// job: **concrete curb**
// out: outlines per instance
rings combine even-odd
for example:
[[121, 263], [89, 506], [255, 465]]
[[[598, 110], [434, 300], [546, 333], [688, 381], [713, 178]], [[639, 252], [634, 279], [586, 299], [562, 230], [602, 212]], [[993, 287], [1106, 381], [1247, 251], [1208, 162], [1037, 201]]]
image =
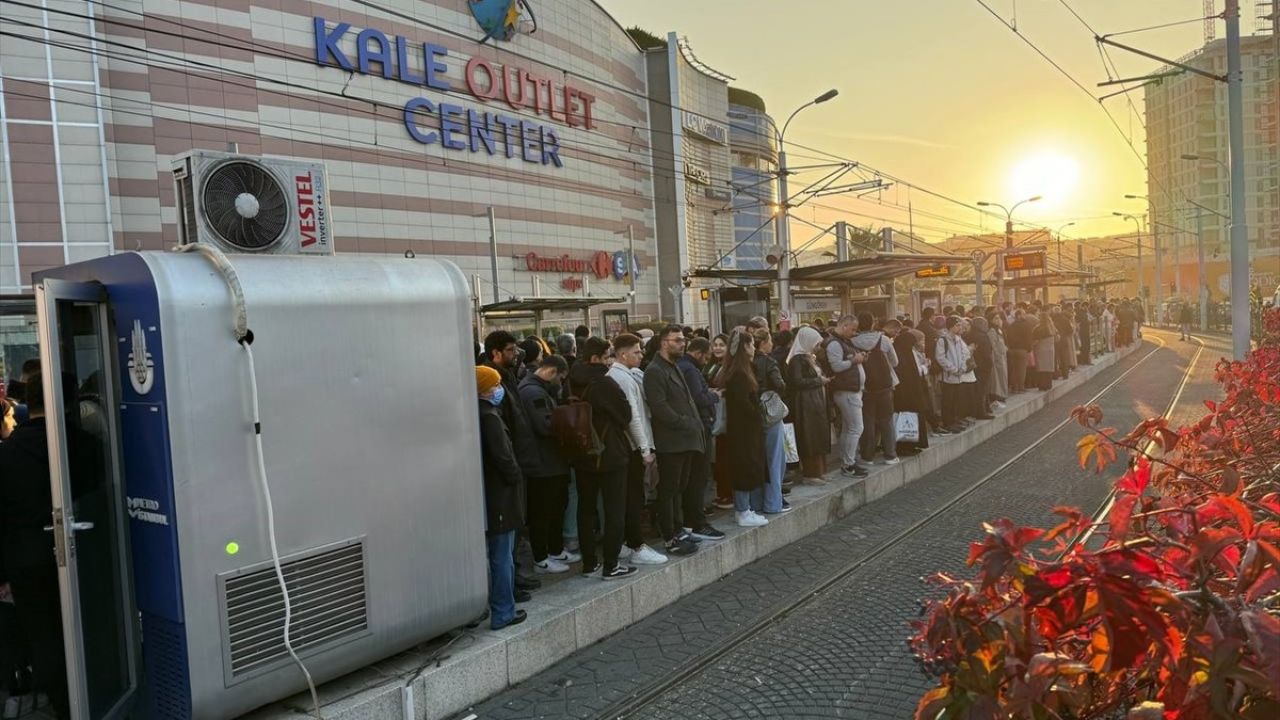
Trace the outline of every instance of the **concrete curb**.
[[[529, 616], [525, 623], [498, 631], [477, 630], [463, 637], [473, 641], [460, 645], [406, 686], [428, 655], [407, 653], [379, 665], [374, 672], [360, 671], [320, 687], [326, 720], [442, 720], [532, 676], [577, 651], [583, 649], [773, 551], [786, 546], [958, 458], [1071, 391], [1140, 347], [1136, 344], [1098, 359], [1044, 393], [1011, 399], [1003, 413], [960, 434], [930, 439], [930, 450], [894, 466], [873, 466], [871, 476], [861, 480], [844, 479], [837, 471], [828, 474], [828, 486], [796, 486], [789, 496], [794, 511], [770, 518], [768, 526], [749, 529], [722, 526], [728, 537], [717, 543], [703, 543], [698, 553], [658, 566], [644, 566], [632, 579], [609, 584], [589, 577], [572, 577], [536, 593], [533, 601], [523, 605]], [[301, 695], [243, 716], [252, 720], [282, 720], [310, 710], [310, 697]]]

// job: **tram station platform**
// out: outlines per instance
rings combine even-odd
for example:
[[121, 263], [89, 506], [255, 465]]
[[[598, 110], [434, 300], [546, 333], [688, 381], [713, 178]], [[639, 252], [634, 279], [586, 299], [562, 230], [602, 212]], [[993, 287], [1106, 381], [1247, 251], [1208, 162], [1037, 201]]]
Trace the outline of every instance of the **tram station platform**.
[[[573, 573], [537, 576], [545, 583], [523, 607], [528, 613], [527, 622], [492, 632], [485, 623], [473, 630], [459, 630], [317, 688], [325, 720], [467, 720], [471, 706], [529, 678], [560, 660], [652, 614], [683, 597], [875, 501], [957, 459], [1076, 388], [1141, 347], [1140, 343], [1096, 359], [1093, 365], [1082, 367], [1050, 390], [1014, 396], [997, 416], [956, 435], [930, 437], [930, 449], [892, 466], [872, 465], [868, 478], [844, 479], [835, 462], [824, 486], [796, 485], [788, 497], [794, 509], [787, 514], [770, 516], [768, 526], [750, 529], [736, 527], [730, 511], [710, 518], [728, 536], [720, 542], [702, 542], [697, 553], [657, 566], [641, 566], [632, 578], [611, 583]], [[314, 717], [310, 695], [303, 693], [245, 715], [241, 720], [295, 720], [299, 715]]]

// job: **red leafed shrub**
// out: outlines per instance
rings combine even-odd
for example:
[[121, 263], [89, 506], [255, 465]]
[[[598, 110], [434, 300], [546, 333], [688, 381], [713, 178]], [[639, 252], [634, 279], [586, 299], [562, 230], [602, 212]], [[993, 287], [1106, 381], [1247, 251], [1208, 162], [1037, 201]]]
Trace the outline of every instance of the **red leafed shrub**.
[[971, 546], [968, 565], [975, 569], [972, 577], [934, 576], [946, 596], [927, 603], [910, 642], [914, 653], [939, 684], [918, 701], [916, 719], [962, 718], [1182, 720], [1280, 718], [1280, 309], [1266, 314], [1262, 344], [1243, 362], [1219, 362], [1215, 375], [1225, 394], [1198, 422], [1175, 430], [1163, 419], [1148, 419], [1126, 435], [1099, 426], [1103, 415], [1097, 406], [1075, 408], [1071, 416], [1090, 432], [1078, 444], [1080, 464], [1103, 470], [1121, 454], [1129, 459], [1127, 469], [1115, 483], [1113, 504], [1097, 524], [1076, 508], [1057, 508], [1062, 523], [1050, 529], [1019, 527], [1006, 519], [987, 524], [985, 537]]

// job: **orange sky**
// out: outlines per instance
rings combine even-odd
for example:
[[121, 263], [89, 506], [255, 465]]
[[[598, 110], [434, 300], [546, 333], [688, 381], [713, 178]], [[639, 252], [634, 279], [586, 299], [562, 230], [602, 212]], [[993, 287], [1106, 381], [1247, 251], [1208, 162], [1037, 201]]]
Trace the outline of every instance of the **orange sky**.
[[[809, 0], [787, 3], [748, 0], [600, 0], [624, 26], [638, 25], [662, 37], [671, 29], [686, 35], [699, 58], [763, 97], [779, 123], [795, 108], [833, 86], [840, 97], [805, 111], [792, 125], [787, 140], [842, 155], [960, 200], [1011, 203], [1030, 193], [1043, 192], [1046, 200], [1020, 208], [1016, 218], [1055, 228], [1074, 220], [1068, 237], [1128, 232], [1132, 225], [1110, 215], [1115, 210], [1144, 214], [1143, 202], [1123, 199], [1125, 193], [1146, 194], [1145, 171], [1124, 138], [1131, 137], [1139, 153], [1145, 154], [1141, 124], [1122, 97], [1104, 103], [1124, 131], [1117, 131], [1097, 103], [1050, 66], [974, 0]], [[842, 218], [866, 226], [907, 225], [906, 211], [892, 205], [913, 206], [916, 231], [930, 240], [958, 233], [1002, 230], [1003, 223], [901, 186], [883, 193], [884, 205], [835, 197], [821, 203], [872, 217], [858, 217], [826, 208], [804, 207], [796, 215], [823, 226]], [[1109, 91], [1094, 86], [1108, 77], [1091, 35], [1058, 0], [1016, 1], [1017, 28], [1097, 96]], [[1201, 0], [1069, 0], [1069, 4], [1101, 34], [1113, 33], [1199, 17]], [[1201, 44], [1202, 24], [1194, 23], [1116, 38], [1177, 59]], [[1113, 49], [1109, 53], [1122, 77], [1152, 72], [1157, 64]], [[1015, 0], [986, 0], [1005, 20], [1013, 20]], [[817, 232], [802, 226], [793, 229], [793, 240], [801, 242]], [[807, 151], [791, 147], [792, 166], [806, 161]], [[1141, 111], [1141, 91], [1131, 94]], [[1244, 19], [1243, 32], [1250, 32], [1252, 20]]]

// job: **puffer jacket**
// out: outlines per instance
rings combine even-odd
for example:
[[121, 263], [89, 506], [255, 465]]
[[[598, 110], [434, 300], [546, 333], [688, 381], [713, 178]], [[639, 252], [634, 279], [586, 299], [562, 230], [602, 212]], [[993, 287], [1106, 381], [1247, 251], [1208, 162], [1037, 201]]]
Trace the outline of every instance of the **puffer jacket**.
[[939, 334], [935, 351], [935, 359], [943, 370], [942, 380], [945, 384], [960, 384], [968, 382], [976, 382], [976, 375], [973, 370], [965, 370], [971, 355], [968, 345], [959, 337], [947, 331]]
[[560, 388], [539, 378], [535, 373], [529, 373], [519, 385], [519, 399], [528, 418], [531, 430], [536, 440], [537, 451], [527, 464], [531, 467], [526, 473], [533, 478], [545, 478], [556, 477], [568, 474], [569, 466], [559, 450], [557, 440], [551, 430], [551, 414], [557, 403], [556, 399], [560, 394]]

